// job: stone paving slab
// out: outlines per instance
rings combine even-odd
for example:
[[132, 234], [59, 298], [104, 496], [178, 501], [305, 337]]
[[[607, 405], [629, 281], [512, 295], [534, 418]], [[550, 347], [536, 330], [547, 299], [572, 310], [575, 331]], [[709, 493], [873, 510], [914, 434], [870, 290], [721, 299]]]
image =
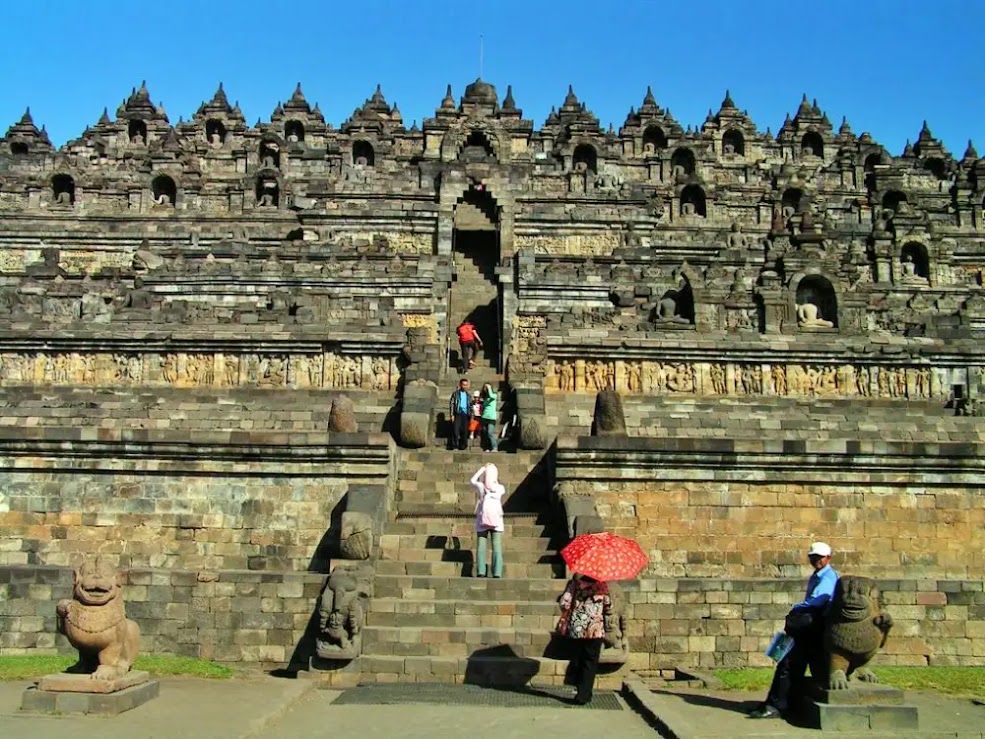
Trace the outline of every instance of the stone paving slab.
[[623, 710], [623, 705], [612, 691], [596, 691], [591, 702], [583, 707], [569, 703], [573, 695], [573, 689], [529, 688], [498, 689], [469, 685], [435, 684], [390, 684], [361, 686], [346, 690], [334, 701], [334, 705], [382, 705], [423, 704], [489, 706], [504, 708], [521, 708], [525, 707], [589, 709], [596, 710]]
[[621, 739], [653, 739], [657, 734], [632, 710], [582, 710], [554, 702], [534, 707], [511, 707], [463, 704], [339, 705], [329, 691], [320, 690], [308, 694], [263, 735], [274, 737], [333, 736], [342, 737], [371, 735], [375, 737], [399, 737], [403, 739], [502, 739], [538, 737], [552, 737], [598, 739], [609, 736]]
[[745, 714], [763, 701], [763, 692], [696, 690], [647, 690], [641, 681], [627, 680], [631, 703], [636, 703], [642, 713], [660, 727], [661, 736], [677, 739], [800, 739], [824, 737], [837, 737], [844, 739], [985, 739], [985, 706], [976, 705], [971, 700], [946, 697], [937, 694], [906, 691], [906, 702], [918, 707], [920, 728], [915, 730], [826, 732], [804, 726], [796, 726], [782, 719], [750, 719]]
[[208, 737], [212, 739], [234, 739], [251, 736], [265, 736], [269, 726], [283, 715], [307, 692], [315, 689], [314, 682], [263, 677], [223, 681], [181, 677], [177, 678], [160, 678], [160, 696], [117, 716], [41, 715], [19, 711], [22, 694], [30, 682], [18, 681], [0, 682], [0, 737], [29, 737], [33, 739], [61, 739], [69, 736], [75, 739], [172, 739], [176, 737]]

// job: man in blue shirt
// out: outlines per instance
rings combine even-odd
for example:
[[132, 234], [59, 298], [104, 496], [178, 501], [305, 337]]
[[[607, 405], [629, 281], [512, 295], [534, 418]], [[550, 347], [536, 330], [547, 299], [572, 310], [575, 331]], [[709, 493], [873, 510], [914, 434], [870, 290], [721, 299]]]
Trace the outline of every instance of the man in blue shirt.
[[814, 571], [808, 581], [804, 600], [793, 606], [786, 619], [785, 631], [794, 638], [794, 645], [788, 654], [778, 662], [769, 693], [765, 702], [749, 715], [753, 718], [776, 718], [788, 712], [792, 696], [802, 696], [806, 670], [810, 664], [812, 676], [816, 678], [821, 670], [823, 619], [826, 611], [831, 602], [839, 575], [830, 565], [833, 550], [825, 542], [813, 542], [808, 551], [808, 559]]
[[469, 391], [469, 379], [462, 378], [457, 389], [452, 394], [449, 400], [449, 416], [452, 421], [452, 432], [451, 449], [466, 450], [468, 443], [468, 427], [472, 412], [472, 397]]

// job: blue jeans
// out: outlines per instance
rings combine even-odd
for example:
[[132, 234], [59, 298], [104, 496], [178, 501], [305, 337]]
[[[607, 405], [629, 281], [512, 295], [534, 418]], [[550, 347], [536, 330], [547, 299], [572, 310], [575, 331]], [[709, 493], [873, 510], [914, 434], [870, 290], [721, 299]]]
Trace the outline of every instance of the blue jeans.
[[482, 419], [483, 431], [484, 429], [489, 450], [493, 451], [497, 451], [498, 446], [497, 442], [496, 427], [496, 421], [493, 419]]
[[491, 537], [492, 543], [492, 577], [501, 578], [503, 573], [502, 532], [487, 530], [485, 531], [477, 532], [477, 551], [476, 574], [481, 577], [486, 576], [487, 567], [486, 563], [487, 547], [487, 542]]

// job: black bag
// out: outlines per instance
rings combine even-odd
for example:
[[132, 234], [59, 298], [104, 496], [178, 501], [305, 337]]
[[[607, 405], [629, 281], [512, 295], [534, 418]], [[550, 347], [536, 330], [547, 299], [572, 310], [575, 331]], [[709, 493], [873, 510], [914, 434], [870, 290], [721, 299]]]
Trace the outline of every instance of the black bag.
[[795, 639], [801, 638], [809, 633], [814, 631], [820, 624], [820, 619], [816, 618], [815, 612], [808, 609], [793, 609], [787, 615], [785, 619], [784, 632]]

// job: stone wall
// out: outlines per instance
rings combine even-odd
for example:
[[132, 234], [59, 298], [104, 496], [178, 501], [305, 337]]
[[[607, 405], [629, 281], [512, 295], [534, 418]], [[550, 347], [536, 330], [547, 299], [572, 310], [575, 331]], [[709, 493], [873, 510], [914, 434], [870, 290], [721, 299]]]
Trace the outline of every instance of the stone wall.
[[[124, 594], [128, 617], [137, 621], [141, 629], [142, 653], [169, 653], [269, 669], [288, 665], [300, 644], [304, 650], [304, 638], [326, 576], [304, 572], [196, 571], [137, 568], [129, 571]], [[72, 572], [70, 568], [0, 566], [0, 654], [19, 654], [40, 651], [74, 652], [65, 638], [55, 633], [55, 605], [59, 599], [72, 596]]]
[[802, 571], [806, 547], [812, 540], [826, 540], [836, 551], [836, 563], [846, 570], [881, 578], [980, 579], [985, 575], [985, 512], [980, 444], [861, 441], [790, 441], [711, 439], [580, 438], [558, 440], [556, 477], [561, 498], [588, 496], [607, 530], [639, 540], [650, 559], [646, 575], [666, 577], [798, 577]]
[[129, 432], [103, 428], [90, 434], [65, 435], [51, 429], [3, 430], [0, 443], [0, 565], [74, 565], [87, 553], [113, 554], [123, 566], [203, 570], [327, 571], [346, 493], [372, 487], [384, 499], [390, 487], [391, 440], [380, 434], [305, 434], [230, 432]]
[[[125, 593], [128, 615], [140, 623], [144, 653], [169, 653], [206, 658], [247, 668], [302, 667], [310, 655], [309, 628], [324, 581], [324, 574], [233, 571], [188, 571], [138, 568], [129, 571]], [[679, 665], [710, 667], [766, 666], [772, 663], [762, 654], [791, 604], [801, 598], [805, 580], [646, 579], [625, 584], [632, 669], [664, 669]], [[883, 602], [896, 621], [889, 642], [875, 663], [903, 665], [985, 665], [985, 594], [982, 581], [882, 580]], [[55, 635], [55, 603], [72, 592], [70, 568], [0, 566], [0, 655], [72, 650], [63, 637]]]
[[[665, 669], [677, 665], [708, 668], [723, 667], [772, 666], [772, 662], [763, 653], [775, 633], [783, 628], [783, 620], [791, 605], [802, 599], [808, 568], [804, 567], [804, 580], [679, 579], [641, 579], [637, 587], [627, 586], [629, 605], [630, 665], [636, 669]], [[896, 621], [887, 644], [873, 664], [914, 666], [935, 665], [985, 665], [985, 583], [980, 580], [881, 580], [883, 607]], [[853, 568], [841, 568], [846, 575]]]

